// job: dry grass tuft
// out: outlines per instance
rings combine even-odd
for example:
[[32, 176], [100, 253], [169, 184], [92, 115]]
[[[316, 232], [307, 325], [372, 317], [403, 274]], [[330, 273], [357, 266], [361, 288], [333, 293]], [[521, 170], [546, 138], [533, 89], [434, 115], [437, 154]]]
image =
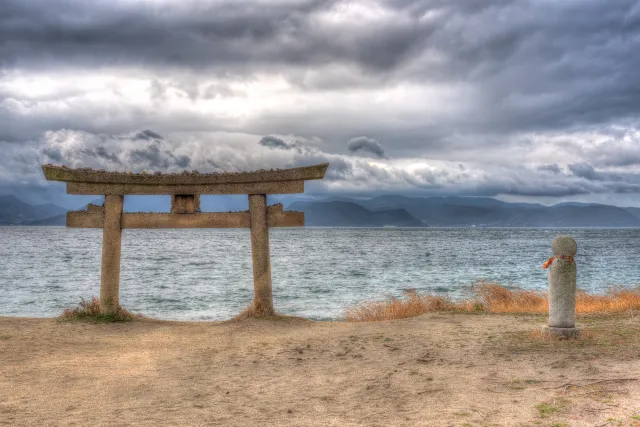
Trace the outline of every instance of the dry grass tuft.
[[89, 301], [81, 300], [77, 307], [66, 309], [59, 318], [62, 320], [84, 320], [108, 322], [129, 321], [141, 316], [132, 314], [123, 308], [119, 308], [118, 312], [113, 315], [105, 315], [100, 312], [99, 298], [94, 297]]
[[548, 304], [546, 292], [540, 291], [533, 291], [521, 289], [509, 289], [503, 286], [493, 282], [480, 281], [472, 288], [478, 303], [482, 305], [484, 311], [494, 313], [544, 313], [548, 311]]
[[270, 312], [261, 307], [257, 308], [252, 302], [243, 310], [237, 315], [230, 320], [233, 321], [238, 321], [248, 319], [261, 319], [273, 321], [297, 321], [310, 322], [310, 320], [302, 317], [294, 316], [284, 315], [278, 312]]
[[286, 317], [281, 314], [276, 312], [272, 313], [268, 312], [264, 309], [255, 307], [254, 302], [249, 305], [231, 320], [239, 320], [251, 318], [281, 318]]
[[640, 288], [632, 289], [626, 289], [619, 287], [614, 287], [609, 289], [605, 295], [599, 295], [589, 294], [584, 291], [578, 291], [576, 297], [576, 311], [579, 313], [619, 313], [640, 310]]
[[419, 295], [413, 288], [405, 292], [407, 299], [400, 299], [392, 296], [389, 301], [375, 302], [366, 303], [356, 307], [351, 308], [346, 311], [346, 319], [349, 321], [366, 321], [389, 320], [417, 316], [428, 312], [441, 311], [484, 311], [484, 308], [473, 301], [454, 302], [449, 297], [432, 295]]
[[[499, 313], [548, 313], [548, 300], [546, 292], [507, 288], [494, 282], [480, 281], [472, 289], [473, 294], [470, 298], [459, 301], [454, 301], [447, 297], [432, 295], [420, 295], [412, 289], [405, 292], [407, 298], [401, 299], [392, 296], [388, 301], [369, 302], [349, 309], [344, 313], [347, 321], [372, 321], [397, 319], [417, 316], [428, 312], [449, 311]], [[615, 287], [610, 289], [603, 295], [590, 294], [584, 291], [578, 291], [576, 297], [576, 311], [580, 314], [602, 314], [619, 313], [640, 310], [640, 288], [634, 289], [626, 289]]]

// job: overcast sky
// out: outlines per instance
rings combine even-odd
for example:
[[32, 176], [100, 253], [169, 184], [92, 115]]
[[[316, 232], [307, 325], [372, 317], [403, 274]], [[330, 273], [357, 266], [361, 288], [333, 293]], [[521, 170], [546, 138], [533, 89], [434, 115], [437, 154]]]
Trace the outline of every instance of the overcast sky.
[[61, 184], [47, 185], [38, 166], [42, 163], [132, 171], [235, 171], [331, 162], [326, 179], [307, 187], [312, 194], [365, 196], [386, 193], [414, 195], [477, 195], [549, 204], [570, 200], [599, 202], [627, 206], [640, 206], [640, 0], [395, 0], [383, 1], [257, 0], [202, 1], [190, 0], [2, 0], [0, 11], [0, 193], [43, 194], [63, 191]]

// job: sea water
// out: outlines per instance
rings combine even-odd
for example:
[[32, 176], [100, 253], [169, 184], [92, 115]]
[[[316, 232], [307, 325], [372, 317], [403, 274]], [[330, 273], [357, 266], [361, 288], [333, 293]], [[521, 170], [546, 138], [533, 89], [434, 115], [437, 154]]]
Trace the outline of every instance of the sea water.
[[[568, 234], [577, 241], [578, 287], [591, 292], [602, 292], [611, 285], [640, 287], [640, 229], [448, 228], [308, 228], [270, 229], [270, 238], [274, 304], [278, 312], [315, 319], [340, 319], [348, 307], [363, 302], [401, 295], [408, 289], [458, 297], [465, 296], [476, 281], [483, 279], [528, 289], [546, 289], [548, 273], [540, 267], [551, 255], [551, 241], [558, 234]], [[120, 300], [125, 309], [159, 319], [188, 320], [220, 320], [232, 318], [251, 302], [253, 293], [250, 235], [246, 229], [182, 229], [178, 230], [124, 230], [123, 235], [120, 289]], [[102, 230], [55, 227], [0, 227], [0, 316], [53, 317], [84, 299], [99, 295]]]

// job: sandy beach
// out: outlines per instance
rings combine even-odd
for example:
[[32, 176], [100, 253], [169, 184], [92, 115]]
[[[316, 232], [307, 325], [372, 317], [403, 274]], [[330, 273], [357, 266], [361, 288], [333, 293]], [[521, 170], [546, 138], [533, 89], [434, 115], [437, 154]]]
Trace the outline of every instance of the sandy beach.
[[248, 426], [252, 425], [423, 426], [640, 426], [640, 316], [626, 315], [578, 318], [584, 334], [578, 341], [549, 340], [536, 333], [545, 316], [431, 313], [408, 319], [364, 323], [316, 322], [300, 319], [260, 320], [250, 319], [217, 323], [176, 322], [147, 320], [118, 323], [61, 322], [55, 319], [0, 318], [0, 426]]

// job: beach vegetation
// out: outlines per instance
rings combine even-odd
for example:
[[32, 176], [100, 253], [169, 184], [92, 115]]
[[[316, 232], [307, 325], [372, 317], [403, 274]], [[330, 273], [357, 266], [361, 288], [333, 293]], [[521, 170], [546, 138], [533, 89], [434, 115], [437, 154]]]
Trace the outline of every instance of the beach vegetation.
[[99, 299], [93, 296], [88, 302], [82, 298], [79, 304], [75, 307], [67, 309], [59, 316], [59, 319], [68, 321], [75, 320], [84, 320], [98, 322], [112, 322], [129, 321], [141, 315], [134, 315], [125, 309], [120, 307], [116, 313], [112, 315], [108, 315], [101, 313]]
[[543, 418], [549, 417], [551, 415], [565, 410], [569, 402], [564, 399], [558, 399], [560, 400], [555, 400], [550, 403], [546, 402], [540, 403], [536, 405], [536, 408], [540, 417]]
[[[546, 291], [507, 287], [494, 282], [479, 281], [472, 288], [469, 297], [456, 300], [450, 297], [434, 294], [420, 294], [414, 289], [407, 290], [402, 298], [391, 296], [387, 300], [366, 302], [346, 310], [345, 317], [347, 321], [369, 321], [388, 320], [412, 317], [431, 312], [505, 313], [522, 314], [543, 314], [548, 312], [548, 299]], [[623, 313], [640, 311], [640, 288], [611, 287], [601, 294], [589, 293], [580, 289], [576, 294], [576, 314], [600, 314]]]
[[235, 321], [247, 319], [258, 319], [281, 320], [286, 321], [290, 320], [294, 320], [298, 321], [301, 320], [306, 321], [307, 319], [301, 317], [284, 315], [276, 311], [271, 314], [270, 313], [266, 313], [262, 310], [257, 310], [252, 302], [237, 315], [231, 319]]

